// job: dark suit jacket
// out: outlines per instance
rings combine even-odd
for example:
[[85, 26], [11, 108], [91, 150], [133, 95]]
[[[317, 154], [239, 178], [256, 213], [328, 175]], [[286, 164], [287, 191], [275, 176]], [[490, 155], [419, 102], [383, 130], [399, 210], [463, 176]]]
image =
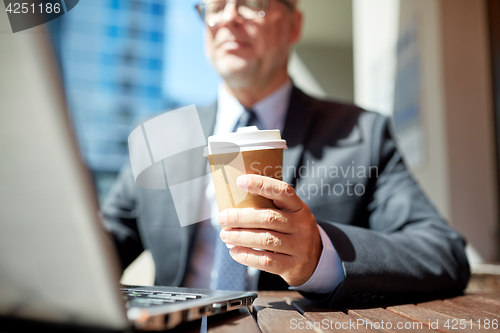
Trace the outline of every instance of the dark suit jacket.
[[[326, 295], [302, 293], [306, 296], [334, 306], [356, 303], [372, 303], [402, 297], [406, 298], [458, 292], [465, 288], [470, 274], [462, 237], [447, 224], [429, 201], [407, 169], [390, 131], [389, 119], [376, 113], [368, 112], [351, 105], [313, 99], [294, 87], [282, 135], [290, 148], [284, 152], [284, 180], [294, 185], [297, 193], [309, 206], [319, 224], [328, 234], [342, 261], [345, 279], [333, 293]], [[125, 166], [102, 209], [104, 224], [114, 237], [122, 265], [126, 267], [145, 249], [151, 250], [156, 266], [156, 283], [160, 285], [181, 285], [185, 274], [197, 225], [180, 227], [169, 190], [145, 190], [135, 185], [130, 168]], [[207, 137], [214, 132], [216, 106], [198, 110], [204, 132]], [[259, 289], [282, 289], [288, 286], [279, 276], [261, 272], [259, 279]]]

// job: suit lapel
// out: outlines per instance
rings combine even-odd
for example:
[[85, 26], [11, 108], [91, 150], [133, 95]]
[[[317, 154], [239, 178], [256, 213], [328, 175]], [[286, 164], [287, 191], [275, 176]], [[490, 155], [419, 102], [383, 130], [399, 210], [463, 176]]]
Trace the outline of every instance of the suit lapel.
[[291, 184], [295, 182], [294, 177], [295, 172], [287, 172], [289, 166], [297, 168], [301, 165], [301, 160], [309, 138], [315, 114], [311, 99], [300, 90], [294, 86], [291, 95], [282, 136], [287, 142], [288, 149], [284, 151], [284, 162], [283, 160], [284, 169], [283, 180], [288, 183]]

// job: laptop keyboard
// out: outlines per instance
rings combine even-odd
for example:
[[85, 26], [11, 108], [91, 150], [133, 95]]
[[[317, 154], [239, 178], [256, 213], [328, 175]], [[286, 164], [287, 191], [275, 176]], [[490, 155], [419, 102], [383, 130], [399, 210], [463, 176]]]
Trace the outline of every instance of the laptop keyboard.
[[197, 299], [201, 298], [206, 295], [190, 293], [179, 293], [156, 291], [146, 290], [134, 288], [133, 289], [127, 288], [121, 288], [122, 293], [122, 297], [127, 301], [126, 304], [127, 307], [148, 307], [162, 305], [172, 303], [185, 301]]

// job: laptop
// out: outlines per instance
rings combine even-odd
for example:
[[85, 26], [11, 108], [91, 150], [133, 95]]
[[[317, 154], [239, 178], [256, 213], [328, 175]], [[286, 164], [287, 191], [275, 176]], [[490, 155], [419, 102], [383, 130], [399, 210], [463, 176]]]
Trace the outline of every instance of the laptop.
[[181, 323], [251, 305], [257, 295], [250, 292], [217, 291], [155, 286], [149, 287], [120, 285], [118, 281], [121, 273], [114, 248], [98, 218], [98, 207], [90, 176], [81, 160], [66, 106], [64, 92], [52, 45], [43, 25], [15, 34], [11, 32], [6, 12], [0, 10], [0, 244], [0, 330], [6, 328], [5, 323], [49, 323], [66, 327], [88, 328], [121, 331], [135, 328], [143, 330], [162, 330], [172, 328]]

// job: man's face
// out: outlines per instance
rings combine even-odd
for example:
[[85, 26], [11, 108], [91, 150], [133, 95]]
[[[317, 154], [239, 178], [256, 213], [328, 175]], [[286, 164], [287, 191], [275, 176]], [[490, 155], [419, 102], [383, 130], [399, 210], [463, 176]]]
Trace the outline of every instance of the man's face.
[[225, 9], [223, 21], [214, 27], [208, 27], [206, 33], [206, 50], [215, 68], [228, 83], [244, 87], [250, 84], [256, 84], [271, 77], [279, 71], [286, 69], [290, 46], [299, 39], [301, 24], [301, 15], [298, 11], [293, 12], [278, 0], [270, 0], [265, 17], [252, 20], [246, 20], [237, 15], [235, 3], [228, 3]]

